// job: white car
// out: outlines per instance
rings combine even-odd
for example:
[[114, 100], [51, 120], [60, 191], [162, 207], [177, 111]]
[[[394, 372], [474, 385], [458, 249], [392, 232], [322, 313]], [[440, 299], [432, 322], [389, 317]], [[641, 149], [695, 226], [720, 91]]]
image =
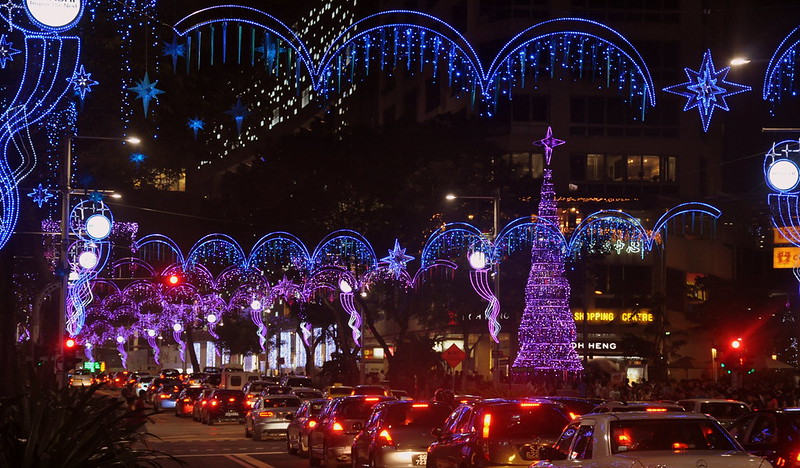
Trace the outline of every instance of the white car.
[[666, 412], [626, 412], [622, 413], [588, 414], [580, 416], [569, 423], [554, 446], [548, 448], [539, 456], [544, 459], [530, 466], [540, 468], [544, 467], [573, 468], [584, 467], [599, 468], [634, 468], [657, 467], [682, 468], [769, 468], [771, 464], [763, 458], [749, 454], [741, 446], [714, 418], [703, 414]]
[[83, 369], [79, 369], [72, 372], [69, 376], [69, 385], [73, 387], [82, 387], [91, 386], [93, 383], [93, 376], [90, 370]]
[[676, 402], [688, 411], [711, 415], [721, 423], [726, 426], [742, 415], [750, 412], [750, 407], [744, 402], [736, 400], [726, 399], [686, 399]]

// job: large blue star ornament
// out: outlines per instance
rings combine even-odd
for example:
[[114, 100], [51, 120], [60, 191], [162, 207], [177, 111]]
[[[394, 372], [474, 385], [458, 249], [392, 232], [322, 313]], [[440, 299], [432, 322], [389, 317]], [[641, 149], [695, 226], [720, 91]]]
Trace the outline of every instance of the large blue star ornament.
[[144, 78], [140, 81], [136, 83], [136, 86], [127, 88], [128, 90], [137, 93], [137, 99], [142, 99], [145, 117], [148, 115], [149, 104], [151, 100], [155, 99], [157, 103], [157, 96], [164, 93], [164, 91], [157, 89], [158, 80], [151, 83], [147, 72], [145, 72]]
[[163, 46], [162, 56], [172, 56], [173, 71], [175, 71], [177, 66], [177, 57], [185, 57], [185, 48], [184, 44], [178, 42], [177, 37], [174, 37], [171, 43], [164, 42], [164, 48]]
[[558, 146], [563, 145], [566, 141], [555, 138], [552, 133], [552, 128], [548, 127], [545, 138], [532, 143], [538, 146], [543, 146], [545, 153], [546, 164], [549, 166], [551, 160], [552, 154], [553, 149]]
[[201, 119], [196, 117], [189, 120], [187, 126], [192, 129], [194, 136], [195, 141], [198, 135], [198, 131], [203, 130], [205, 122]]
[[32, 190], [32, 192], [28, 193], [27, 196], [32, 198], [33, 202], [37, 204], [40, 209], [44, 203], [48, 203], [49, 200], [55, 196], [54, 194], [49, 192], [49, 187], [43, 187], [41, 183], [37, 187]]
[[134, 164], [137, 168], [137, 170], [147, 157], [147, 156], [141, 153], [132, 153], [129, 157], [130, 162]]
[[246, 105], [241, 102], [241, 98], [237, 98], [237, 100], [233, 107], [229, 110], [223, 112], [231, 116], [232, 116], [235, 121], [237, 128], [237, 133], [241, 134], [241, 131], [243, 120], [251, 114]]
[[7, 41], [6, 35], [0, 35], [0, 68], [5, 69], [7, 61], [13, 61], [13, 56], [20, 53], [20, 50], [16, 49], [12, 47], [12, 42]]
[[706, 50], [700, 68], [696, 71], [686, 68], [684, 69], [689, 81], [684, 83], [667, 87], [663, 90], [688, 98], [683, 110], [687, 111], [695, 108], [699, 111], [704, 131], [707, 131], [715, 108], [730, 111], [725, 98], [740, 93], [753, 90], [748, 86], [730, 82], [725, 79], [731, 67], [726, 67], [717, 71], [714, 66], [710, 50]]
[[406, 268], [406, 264], [415, 258], [406, 254], [406, 248], [400, 248], [399, 242], [396, 238], [393, 250], [388, 250], [388, 256], [381, 259], [382, 262], [388, 263], [388, 269], [393, 275], [395, 279], [399, 279], [402, 273]]
[[79, 70], [70, 78], [68, 80], [73, 86], [74, 91], [79, 95], [81, 100], [84, 100], [86, 92], [91, 92], [91, 86], [97, 85], [99, 83], [91, 78], [91, 73], [87, 73], [83, 65], [81, 65]]

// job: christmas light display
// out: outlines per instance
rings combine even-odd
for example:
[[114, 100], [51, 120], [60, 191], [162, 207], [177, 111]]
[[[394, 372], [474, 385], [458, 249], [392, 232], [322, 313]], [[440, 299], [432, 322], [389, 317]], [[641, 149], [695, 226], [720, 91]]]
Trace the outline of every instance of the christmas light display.
[[6, 35], [0, 35], [0, 69], [4, 69], [6, 67], [7, 61], [13, 61], [13, 56], [20, 53], [20, 50], [16, 49], [12, 47], [13, 43], [9, 42]]
[[41, 183], [37, 187], [32, 190], [32, 192], [28, 193], [27, 196], [32, 198], [33, 202], [37, 204], [40, 209], [49, 199], [56, 197], [55, 195], [49, 191], [50, 187], [43, 187]]
[[399, 279], [402, 273], [406, 268], [408, 262], [415, 258], [406, 254], [406, 249], [400, 247], [399, 242], [396, 238], [395, 244], [393, 249], [388, 251], [388, 256], [381, 259], [382, 262], [387, 262], [389, 271], [394, 275], [395, 279]]
[[696, 71], [688, 68], [684, 68], [689, 81], [664, 88], [664, 91], [688, 98], [683, 110], [686, 111], [697, 108], [701, 118], [703, 130], [707, 131], [715, 108], [730, 111], [725, 98], [737, 94], [751, 90], [751, 87], [731, 82], [725, 80], [730, 67], [726, 67], [717, 71], [714, 66], [711, 55], [711, 51], [707, 50], [704, 54], [700, 68]]
[[772, 104], [772, 112], [774, 112], [774, 107], [779, 104], [785, 95], [796, 96], [800, 90], [795, 74], [797, 73], [799, 56], [798, 51], [798, 45], [800, 45], [800, 26], [790, 32], [781, 42], [770, 59], [766, 71], [763, 85], [762, 98]]
[[246, 105], [241, 102], [241, 98], [237, 98], [236, 103], [228, 110], [224, 112], [229, 115], [234, 119], [236, 126], [238, 134], [242, 134], [241, 133], [243, 122], [245, 118], [252, 114], [248, 109]]
[[135, 86], [126, 88], [137, 95], [137, 99], [141, 99], [144, 111], [144, 115], [148, 116], [149, 105], [152, 100], [158, 101], [157, 96], [165, 92], [155, 87], [157, 86], [158, 80], [152, 82], [150, 81], [148, 72], [145, 72], [143, 79], [137, 82]]
[[187, 125], [192, 130], [195, 141], [198, 135], [199, 131], [204, 129], [205, 122], [201, 119], [194, 117], [196, 118], [189, 119]]
[[770, 150], [765, 153], [763, 168], [765, 180], [774, 193], [769, 193], [767, 199], [770, 210], [773, 225], [781, 230], [781, 234], [795, 246], [800, 246], [800, 206], [799, 199], [800, 193], [797, 189], [800, 179], [798, 172], [798, 164], [800, 164], [800, 140], [785, 140], [773, 144]]
[[91, 73], [86, 72], [82, 64], [80, 68], [69, 80], [72, 85], [74, 90], [80, 97], [81, 101], [83, 101], [87, 92], [91, 92], [91, 87], [100, 84], [91, 78]]

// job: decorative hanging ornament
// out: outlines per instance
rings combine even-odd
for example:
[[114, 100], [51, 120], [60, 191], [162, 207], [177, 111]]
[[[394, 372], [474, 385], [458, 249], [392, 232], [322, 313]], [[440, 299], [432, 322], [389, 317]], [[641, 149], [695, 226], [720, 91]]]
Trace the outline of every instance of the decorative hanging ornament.
[[129, 161], [135, 165], [137, 169], [138, 169], [143, 161], [148, 158], [147, 157], [147, 156], [141, 153], [132, 153], [129, 157]]
[[387, 262], [388, 266], [387, 268], [393, 275], [395, 279], [400, 279], [402, 273], [406, 268], [406, 264], [415, 258], [406, 254], [406, 248], [400, 248], [399, 242], [396, 238], [394, 248], [388, 251], [388, 256], [381, 259], [382, 262]]
[[724, 81], [731, 67], [726, 67], [718, 71], [715, 69], [711, 55], [711, 50], [706, 50], [700, 68], [696, 71], [686, 68], [684, 69], [689, 81], [664, 88], [664, 91], [688, 98], [683, 110], [686, 111], [697, 108], [701, 118], [704, 132], [707, 132], [715, 107], [726, 111], [730, 111], [725, 98], [742, 92], [751, 91], [751, 87], [731, 82]]
[[49, 200], [55, 196], [54, 194], [49, 192], [49, 184], [46, 188], [40, 183], [37, 187], [32, 190], [27, 196], [32, 198], [33, 202], [37, 204], [40, 209], [44, 203], [48, 203]]
[[145, 72], [144, 78], [133, 87], [129, 87], [128, 90], [137, 93], [137, 98], [142, 100], [145, 117], [148, 115], [149, 105], [150, 101], [153, 100], [158, 101], [157, 96], [166, 92], [156, 88], [158, 80], [151, 83], [150, 81], [148, 72]]
[[12, 47], [12, 42], [7, 41], [6, 35], [0, 35], [0, 68], [5, 69], [7, 61], [13, 61], [13, 56], [20, 53], [21, 51]]
[[544, 147], [545, 155], [546, 165], [550, 165], [552, 154], [553, 149], [558, 146], [563, 145], [566, 141], [555, 138], [552, 133], [552, 128], [548, 126], [545, 138], [533, 142], [535, 145]]
[[91, 92], [91, 87], [100, 84], [91, 78], [91, 73], [87, 73], [85, 70], [84, 65], [81, 65], [79, 70], [73, 74], [73, 76], [67, 80], [73, 85], [75, 93], [79, 95], [81, 100], [83, 101], [87, 92]]
[[172, 58], [173, 72], [175, 72], [177, 68], [177, 57], [185, 57], [185, 46], [183, 43], [179, 43], [177, 37], [174, 37], [171, 43], [164, 42], [164, 46], [162, 50], [162, 56], [171, 56]]
[[188, 120], [188, 127], [193, 130], [194, 138], [196, 140], [198, 135], [198, 131], [204, 130], [204, 126], [205, 122], [201, 119], [197, 117]]
[[241, 129], [243, 120], [251, 114], [246, 105], [242, 104], [241, 98], [237, 98], [236, 102], [231, 109], [224, 112], [233, 118], [236, 123], [237, 129], [237, 133], [241, 135]]
[[100, 192], [96, 191], [93, 191], [88, 194], [87, 198], [91, 201], [97, 203], [98, 203], [102, 202], [104, 198], [104, 194]]

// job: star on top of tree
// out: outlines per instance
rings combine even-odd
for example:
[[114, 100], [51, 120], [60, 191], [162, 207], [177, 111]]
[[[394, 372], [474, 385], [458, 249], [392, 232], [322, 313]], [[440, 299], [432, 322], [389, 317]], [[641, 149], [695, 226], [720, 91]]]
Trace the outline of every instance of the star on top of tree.
[[70, 78], [68, 80], [74, 87], [75, 92], [80, 95], [80, 99], [84, 100], [86, 92], [91, 92], [91, 86], [98, 85], [99, 83], [91, 78], [91, 73], [87, 73], [85, 70], [84, 65], [81, 65], [79, 70]]
[[144, 113], [147, 117], [150, 101], [155, 99], [157, 103], [157, 96], [165, 92], [156, 88], [158, 80], [151, 83], [147, 72], [145, 72], [144, 77], [141, 81], [137, 82], [135, 87], [128, 87], [128, 90], [137, 93], [137, 99], [141, 99], [143, 103]]
[[689, 81], [664, 88], [663, 90], [687, 98], [687, 102], [682, 110], [686, 111], [697, 108], [701, 118], [703, 130], [707, 131], [715, 108], [720, 108], [728, 112], [729, 108], [725, 98], [742, 92], [751, 91], [751, 87], [731, 82], [725, 80], [730, 67], [726, 67], [718, 71], [715, 69], [711, 55], [711, 51], [707, 50], [704, 54], [700, 68], [696, 71], [688, 68], [684, 68]]
[[49, 200], [55, 196], [54, 194], [49, 192], [50, 186], [45, 187], [40, 183], [37, 187], [32, 190], [32, 192], [28, 193], [27, 196], [32, 198], [33, 202], [37, 204], [40, 209], [44, 203], [48, 203]]
[[533, 142], [535, 145], [544, 147], [546, 163], [549, 167], [552, 155], [552, 152], [554, 148], [565, 143], [566, 141], [555, 138], [552, 133], [552, 128], [548, 126], [545, 138]]
[[7, 41], [5, 33], [4, 35], [0, 35], [0, 68], [5, 69], [7, 61], [13, 61], [13, 56], [20, 53], [20, 50], [16, 49], [12, 47], [12, 42]]
[[393, 249], [388, 250], [388, 256], [381, 259], [382, 262], [388, 263], [387, 269], [392, 273], [395, 279], [399, 279], [402, 273], [406, 268], [406, 264], [415, 258], [406, 254], [406, 249], [400, 247], [398, 239], [396, 239]]

